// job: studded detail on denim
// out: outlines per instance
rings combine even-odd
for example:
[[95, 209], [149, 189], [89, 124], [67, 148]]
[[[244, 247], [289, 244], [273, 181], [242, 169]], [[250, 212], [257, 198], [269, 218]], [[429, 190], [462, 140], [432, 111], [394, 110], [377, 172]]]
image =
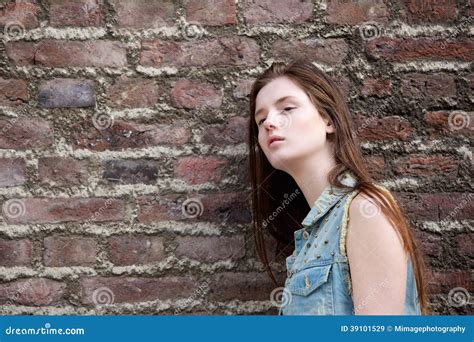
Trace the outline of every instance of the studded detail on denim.
[[[358, 191], [339, 188], [328, 185], [316, 201], [308, 214], [302, 222], [303, 228], [294, 232], [295, 248], [294, 253], [286, 259], [287, 273], [287, 278], [285, 282], [285, 291], [289, 296], [279, 311], [279, 315], [354, 315], [354, 307], [352, 295], [350, 272], [348, 260], [345, 250], [345, 238], [347, 230], [348, 214], [348, 207]], [[404, 315], [422, 315], [417, 297], [416, 283], [410, 257], [408, 263]], [[355, 185], [356, 180], [350, 172], [346, 172], [341, 179], [342, 183], [349, 186]]]

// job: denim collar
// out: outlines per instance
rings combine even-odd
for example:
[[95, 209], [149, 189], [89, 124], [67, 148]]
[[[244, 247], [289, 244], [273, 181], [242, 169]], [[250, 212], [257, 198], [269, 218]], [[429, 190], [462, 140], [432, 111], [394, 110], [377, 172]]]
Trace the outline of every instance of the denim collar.
[[[329, 184], [323, 191], [316, 201], [307, 215], [302, 222], [303, 227], [311, 227], [317, 220], [328, 212], [328, 210], [338, 203], [341, 198], [350, 190], [341, 188], [334, 186], [334, 187]], [[338, 178], [342, 184], [352, 187], [358, 182], [355, 177], [350, 171], [346, 171]]]

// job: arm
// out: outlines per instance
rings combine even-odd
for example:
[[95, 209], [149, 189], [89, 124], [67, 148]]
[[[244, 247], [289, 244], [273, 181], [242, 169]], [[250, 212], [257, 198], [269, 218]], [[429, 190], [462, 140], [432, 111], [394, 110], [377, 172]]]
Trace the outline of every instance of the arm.
[[399, 315], [403, 313], [406, 289], [407, 265], [408, 260], [397, 231], [375, 203], [374, 200], [369, 199], [362, 194], [358, 194], [350, 204], [346, 246], [352, 282], [354, 310], [356, 315]]

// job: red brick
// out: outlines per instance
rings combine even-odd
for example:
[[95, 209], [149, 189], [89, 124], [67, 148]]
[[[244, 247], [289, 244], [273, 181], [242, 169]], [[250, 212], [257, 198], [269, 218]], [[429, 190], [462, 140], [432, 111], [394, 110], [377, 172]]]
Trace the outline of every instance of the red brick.
[[327, 4], [328, 23], [356, 25], [369, 21], [373, 21], [386, 23], [388, 20], [389, 12], [383, 1], [377, 0], [354, 1], [336, 0], [330, 0]]
[[142, 42], [142, 49], [139, 64], [146, 66], [159, 67], [171, 66], [176, 67], [186, 67], [195, 66], [199, 67], [210, 66], [254, 66], [258, 64], [260, 59], [260, 48], [255, 40], [245, 37], [221, 37], [214, 39], [210, 39], [188, 42], [181, 42], [154, 40], [146, 40]]
[[10, 42], [6, 44], [7, 54], [12, 61], [19, 65], [34, 64], [49, 67], [121, 67], [127, 65], [126, 49], [124, 44], [118, 41], [103, 40], [79, 41], [44, 40], [36, 44], [28, 42]]
[[385, 167], [385, 160], [383, 156], [370, 156], [364, 158], [367, 163], [368, 170], [372, 177], [376, 179], [383, 179], [385, 175], [386, 170]]
[[222, 272], [214, 275], [210, 280], [210, 286], [209, 299], [213, 301], [225, 301], [234, 300], [249, 301], [256, 300], [269, 301], [272, 290], [276, 287], [266, 272], [251, 272], [247, 273], [241, 272]]
[[456, 1], [454, 0], [425, 0], [421, 1], [417, 0], [403, 0], [404, 10], [404, 16], [406, 21], [410, 24], [435, 23], [449, 23], [455, 21], [457, 16]]
[[0, 159], [0, 187], [18, 186], [24, 184], [26, 180], [26, 163], [24, 159], [18, 158], [6, 159]]
[[138, 220], [143, 223], [148, 223], [156, 221], [181, 220], [194, 221], [192, 220], [211, 221], [222, 223], [228, 221], [234, 223], [246, 223], [250, 222], [249, 194], [245, 193], [237, 193], [223, 193], [217, 194], [189, 196], [185, 198], [179, 195], [168, 195], [155, 198], [151, 196], [142, 196], [137, 198], [138, 209]]
[[156, 1], [142, 0], [112, 0], [111, 2], [114, 7], [117, 14], [118, 25], [122, 27], [137, 28], [159, 28], [165, 26], [173, 26], [176, 8], [173, 1], [167, 0]]
[[72, 158], [64, 157], [43, 157], [38, 160], [38, 168], [39, 180], [43, 182], [55, 182], [56, 184], [67, 185], [71, 185], [86, 184], [88, 179], [89, 171], [89, 162], [86, 160], [76, 160]]
[[444, 293], [447, 295], [451, 289], [458, 287], [462, 287], [470, 292], [474, 291], [473, 273], [470, 271], [441, 270], [440, 270], [430, 270], [428, 274], [428, 286], [429, 292], [436, 293]]
[[44, 253], [43, 257], [44, 265], [52, 267], [65, 266], [93, 266], [96, 262], [96, 257], [98, 250], [97, 242], [92, 238], [76, 236], [52, 236], [44, 238]]
[[27, 82], [23, 80], [15, 79], [6, 79], [0, 78], [0, 106], [17, 106], [28, 102], [29, 96], [27, 86]]
[[74, 148], [87, 149], [96, 151], [113, 150], [119, 150], [161, 145], [181, 145], [189, 141], [191, 136], [189, 129], [183, 126], [180, 122], [176, 122], [172, 125], [160, 124], [147, 125], [119, 120], [113, 121], [112, 126], [106, 129], [98, 130], [93, 124], [93, 120], [87, 120], [76, 124], [73, 127], [71, 135], [72, 144]]
[[211, 157], [185, 157], [179, 158], [175, 166], [175, 176], [182, 179], [191, 184], [197, 184], [209, 182], [218, 182], [222, 179], [225, 169], [228, 165], [226, 160], [219, 158], [209, 156]]
[[452, 97], [456, 96], [456, 86], [454, 78], [450, 75], [443, 73], [430, 74], [430, 75], [415, 73], [411, 73], [405, 75], [401, 82], [401, 92], [403, 96], [414, 98], [421, 98], [432, 97], [436, 98], [441, 97]]
[[460, 163], [457, 159], [440, 155], [413, 154], [406, 157], [399, 158], [394, 161], [395, 171], [400, 174], [407, 175], [413, 175], [423, 177], [442, 175], [446, 178], [451, 178], [456, 177]]
[[416, 220], [425, 220], [440, 221], [444, 223], [456, 220], [473, 219], [472, 214], [474, 211], [474, 201], [472, 201], [473, 195], [468, 193], [402, 193], [400, 192], [395, 194], [400, 204], [410, 218]]
[[52, 0], [50, 3], [50, 22], [52, 26], [60, 27], [63, 26], [77, 26], [81, 27], [94, 26], [100, 26], [104, 24], [104, 19], [102, 14], [103, 0]]
[[236, 24], [236, 3], [232, 0], [220, 1], [212, 0], [188, 0], [185, 5], [186, 18], [188, 22], [197, 22], [202, 25], [217, 26], [219, 25]]
[[373, 96], [382, 97], [391, 95], [391, 86], [392, 88], [391, 80], [387, 79], [381, 79], [369, 78], [364, 80], [362, 85], [361, 94], [365, 96]]
[[228, 121], [224, 124], [220, 124], [208, 125], [204, 131], [203, 130], [202, 142], [207, 144], [216, 145], [220, 145], [235, 144], [247, 142], [248, 130], [248, 118], [237, 116], [235, 116], [228, 119]]
[[127, 160], [123, 160], [111, 159], [103, 162], [104, 171], [102, 177], [104, 179], [112, 183], [131, 184], [136, 184], [140, 183], [147, 184], [155, 184], [158, 178], [159, 170], [159, 162], [154, 160], [141, 159]]
[[107, 92], [107, 97], [109, 105], [113, 107], [137, 108], [148, 107], [153, 107], [159, 98], [160, 92], [158, 87], [153, 79], [139, 78], [130, 78], [122, 75], [112, 86], [110, 86]]
[[14, 118], [9, 120], [0, 120], [0, 148], [7, 149], [21, 150], [30, 149], [40, 149], [49, 146], [53, 143], [53, 131], [48, 122], [42, 119], [36, 118]]
[[454, 111], [437, 111], [431, 112], [429, 111], [424, 114], [424, 120], [432, 127], [428, 127], [427, 130], [430, 134], [439, 134], [440, 132], [449, 133], [456, 135], [456, 136], [460, 134], [467, 135], [471, 135], [474, 128], [474, 112]]
[[37, 18], [38, 6], [32, 2], [22, 1], [23, 2], [5, 3], [0, 4], [0, 27], [4, 27], [8, 25], [14, 25], [18, 27], [22, 27], [22, 30], [27, 29], [31, 29], [37, 27], [39, 23]]
[[309, 38], [301, 41], [293, 39], [289, 40], [280, 39], [275, 41], [272, 46], [273, 53], [272, 54], [275, 58], [282, 59], [294, 59], [298, 58], [315, 61], [323, 62], [329, 64], [340, 64], [347, 55], [348, 51], [348, 47], [343, 39], [331, 39]]
[[381, 37], [368, 41], [367, 46], [367, 51], [369, 56], [375, 59], [382, 59], [395, 62], [403, 62], [415, 60], [449, 60], [472, 61], [474, 58], [474, 43], [470, 39], [464, 39], [424, 38], [403, 38], [397, 39], [393, 38]]
[[153, 278], [119, 277], [103, 277], [81, 278], [81, 291], [82, 303], [87, 304], [104, 303], [100, 300], [106, 298], [106, 303], [133, 303], [157, 300], [175, 299], [177, 298], [188, 297], [193, 294], [194, 284], [194, 279], [190, 276], [169, 276], [171, 277]]
[[468, 234], [460, 234], [455, 237], [454, 241], [457, 248], [457, 253], [464, 258], [468, 259], [474, 257], [474, 235], [470, 233]]
[[121, 236], [114, 236], [108, 239], [107, 253], [110, 261], [116, 265], [134, 265], [154, 263], [163, 260], [165, 257], [163, 242], [163, 238], [154, 236], [132, 236], [125, 235]]
[[16, 303], [22, 305], [31, 305], [35, 306], [59, 304], [65, 296], [66, 284], [61, 282], [45, 278], [31, 278], [27, 279], [22, 279], [3, 284], [0, 284], [0, 304], [9, 304]]
[[202, 107], [218, 108], [221, 106], [223, 97], [223, 91], [208, 83], [193, 81], [185, 79], [182, 79], [172, 83], [171, 98], [172, 96], [173, 105], [179, 108], [204, 108]]
[[359, 138], [365, 140], [408, 140], [413, 134], [415, 130], [414, 129], [407, 119], [397, 116], [390, 116], [381, 118], [371, 117], [365, 117], [361, 115], [354, 116], [354, 121], [357, 128], [356, 133]]
[[222, 260], [230, 259], [234, 261], [245, 256], [245, 242], [243, 236], [237, 236], [227, 237], [223, 236], [215, 237], [204, 237], [200, 236], [196, 237], [192, 236], [186, 236], [182, 237], [177, 237], [176, 240], [178, 244], [175, 254], [179, 259], [184, 257], [210, 263]]
[[4, 266], [8, 267], [15, 266], [30, 265], [32, 261], [33, 246], [31, 240], [25, 239], [18, 240], [14, 240], [0, 239], [0, 266]]
[[291, 23], [298, 24], [309, 20], [312, 16], [314, 6], [311, 1], [305, 0], [297, 1], [299, 0], [278, 0], [274, 1], [268, 0], [261, 0], [257, 2], [250, 0], [244, 0], [242, 3], [243, 16], [246, 24], [251, 25], [259, 25], [269, 23]]
[[235, 98], [241, 99], [242, 98], [246, 98], [250, 95], [251, 88], [255, 80], [255, 78], [251, 78], [249, 79], [241, 80], [237, 81], [233, 94]]
[[12, 199], [4, 202], [2, 207], [5, 220], [9, 223], [19, 224], [26, 223], [47, 223], [72, 222], [89, 222], [120, 221], [125, 219], [125, 206], [123, 201], [119, 199], [87, 198], [24, 198], [22, 199]]
[[413, 229], [412, 231], [417, 245], [421, 250], [424, 256], [432, 257], [434, 260], [439, 260], [442, 254], [443, 247], [441, 237], [438, 235], [433, 234], [418, 230]]

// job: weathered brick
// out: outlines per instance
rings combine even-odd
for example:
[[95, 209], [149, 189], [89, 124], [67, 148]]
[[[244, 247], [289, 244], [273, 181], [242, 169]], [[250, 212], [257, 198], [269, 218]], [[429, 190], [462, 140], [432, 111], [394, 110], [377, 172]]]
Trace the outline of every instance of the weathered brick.
[[31, 240], [25, 239], [18, 240], [14, 240], [0, 239], [0, 266], [4, 266], [8, 267], [15, 266], [30, 265], [32, 261], [33, 246]]
[[181, 79], [172, 84], [171, 97], [174, 106], [181, 108], [200, 108], [204, 107], [219, 108], [222, 103], [223, 93], [222, 89], [215, 88], [212, 84], [185, 79]]
[[47, 223], [72, 222], [89, 222], [120, 221], [125, 218], [125, 206], [123, 201], [119, 199], [87, 198], [23, 198], [21, 199], [13, 199], [3, 202], [2, 208], [4, 217], [7, 222], [16, 224], [29, 223]]
[[416, 241], [417, 245], [421, 250], [423, 254], [429, 257], [433, 258], [438, 261], [441, 256], [442, 252], [442, 241], [440, 236], [429, 233], [422, 231], [413, 229], [412, 231]]
[[141, 148], [149, 146], [166, 145], [181, 145], [189, 141], [191, 137], [190, 131], [181, 122], [176, 122], [172, 125], [160, 124], [149, 125], [141, 124], [119, 120], [113, 121], [112, 126], [106, 129], [98, 130], [93, 124], [93, 119], [74, 124], [71, 134], [72, 145], [76, 148], [82, 148], [96, 151], [113, 150], [120, 150], [134, 148]]
[[43, 261], [45, 266], [55, 267], [62, 266], [93, 266], [96, 262], [96, 257], [98, 250], [97, 242], [93, 238], [76, 236], [51, 236], [44, 239], [44, 248]]
[[383, 1], [377, 0], [351, 1], [339, 0], [330, 0], [327, 4], [327, 19], [329, 23], [357, 25], [369, 21], [374, 21], [384, 23], [388, 21], [389, 14], [388, 10]]
[[444, 293], [446, 296], [452, 288], [461, 287], [470, 292], [474, 291], [474, 285], [473, 276], [471, 271], [442, 270], [429, 270], [428, 277], [428, 291], [431, 293]]
[[397, 116], [390, 116], [381, 118], [373, 117], [365, 117], [361, 115], [354, 116], [354, 120], [356, 127], [356, 133], [358, 137], [364, 140], [407, 140], [412, 136], [414, 129], [407, 119]]
[[220, 301], [239, 300], [243, 301], [256, 300], [269, 301], [272, 290], [276, 287], [266, 272], [251, 272], [247, 273], [241, 272], [222, 272], [214, 275], [210, 280], [210, 286], [209, 299], [215, 301]]
[[75, 79], [65, 78], [63, 79], [54, 79], [43, 82], [39, 85], [38, 101], [41, 107], [45, 108], [88, 107], [95, 106], [96, 101], [96, 97], [92, 81], [81, 79]]
[[209, 221], [213, 221], [221, 223], [229, 222], [246, 223], [250, 222], [249, 193], [225, 193], [205, 195], [188, 196], [187, 198], [177, 195], [168, 195], [156, 197], [148, 196], [141, 196], [137, 198], [138, 209], [138, 220], [143, 223], [148, 223], [156, 221], [178, 220], [185, 220], [190, 221], [194, 220]]
[[122, 75], [112, 86], [110, 86], [107, 92], [107, 99], [110, 106], [115, 107], [135, 108], [148, 107], [153, 107], [156, 103], [160, 95], [160, 92], [158, 87], [153, 79], [139, 78], [130, 78]]
[[376, 179], [383, 179], [385, 175], [386, 170], [385, 167], [385, 160], [383, 156], [368, 156], [370, 157], [365, 157], [365, 161], [367, 162], [367, 167], [370, 174], [370, 175]]
[[447, 178], [454, 178], [457, 174], [460, 162], [455, 158], [438, 155], [413, 154], [405, 157], [399, 158], [394, 161], [395, 171], [400, 174], [407, 175], [414, 175], [422, 177], [441, 175]]
[[244, 0], [242, 3], [243, 16], [246, 24], [251, 25], [259, 25], [269, 23], [303, 23], [311, 18], [314, 6], [312, 2], [307, 0], [279, 0], [275, 1], [267, 0], [261, 0], [257, 2], [253, 0]]
[[449, 23], [455, 21], [457, 16], [456, 1], [454, 0], [425, 0], [421, 1], [417, 0], [404, 0], [402, 3], [404, 7], [403, 12], [405, 20], [410, 24], [435, 23]]
[[474, 112], [456, 111], [427, 111], [424, 115], [424, 121], [428, 124], [427, 131], [431, 134], [437, 134], [442, 132], [446, 133], [448, 132], [454, 135], [464, 134], [467, 135], [471, 135], [474, 128]]
[[293, 39], [289, 40], [277, 39], [272, 46], [273, 55], [279, 59], [294, 59], [299, 58], [314, 61], [312, 60], [323, 62], [329, 64], [340, 64], [346, 56], [348, 52], [348, 47], [343, 39], [331, 39], [309, 38], [310, 39], [298, 40]]
[[16, 280], [8, 283], [0, 284], [0, 304], [9, 304], [16, 303], [22, 305], [31, 305], [35, 306], [59, 304], [65, 296], [66, 284], [62, 282], [44, 278], [31, 278], [27, 279]]
[[232, 36], [230, 37], [219, 37], [215, 39], [210, 39], [188, 42], [179, 42], [155, 40], [146, 40], [142, 42], [142, 50], [139, 63], [144, 66], [161, 67], [169, 66], [182, 67], [186, 67], [195, 66], [199, 67], [210, 66], [238, 66], [242, 65], [249, 66], [253, 66], [258, 64], [260, 59], [260, 49], [256, 41], [250, 38], [244, 37]]
[[46, 39], [38, 43], [24, 42], [10, 42], [6, 44], [6, 50], [9, 57], [14, 63], [19, 65], [34, 64], [49, 67], [121, 67], [127, 65], [126, 50], [125, 46], [122, 42], [106, 40], [76, 41], [66, 41]]
[[16, 106], [24, 104], [28, 101], [29, 97], [27, 86], [27, 82], [23, 80], [15, 79], [8, 79], [0, 78], [0, 106]]
[[72, 158], [64, 157], [57, 157], [53, 156], [51, 157], [41, 157], [38, 161], [38, 173], [40, 181], [45, 182], [54, 182], [61, 185], [71, 185], [86, 184], [88, 179], [90, 163], [86, 160], [76, 160]]
[[122, 27], [137, 28], [159, 28], [165, 26], [172, 26], [174, 23], [175, 12], [176, 10], [174, 2], [170, 0], [153, 1], [145, 0], [112, 0], [111, 2], [117, 14], [118, 25]]
[[194, 284], [194, 279], [190, 276], [168, 276], [170, 277], [154, 278], [118, 277], [100, 277], [82, 278], [80, 282], [81, 284], [81, 291], [82, 303], [87, 304], [100, 304], [105, 302], [109, 304], [114, 303], [133, 303], [157, 300], [162, 300], [188, 297], [193, 294]]
[[51, 25], [56, 27], [67, 26], [77, 26], [81, 27], [94, 26], [100, 26], [104, 24], [104, 19], [102, 14], [103, 0], [52, 0], [50, 3], [50, 10], [49, 12]]
[[26, 1], [22, 2], [14, 2], [4, 3], [0, 4], [0, 27], [5, 28], [11, 25], [14, 25], [22, 30], [27, 29], [31, 29], [37, 27], [39, 23], [37, 17], [38, 7], [35, 3]]
[[465, 258], [473, 258], [474, 256], [474, 238], [473, 234], [459, 234], [454, 238], [455, 244], [457, 247], [457, 253], [461, 256]]
[[158, 177], [158, 161], [142, 159], [144, 160], [108, 160], [103, 162], [104, 171], [102, 177], [104, 179], [110, 182], [117, 183], [135, 184], [139, 183], [148, 184], [155, 184]]
[[162, 237], [152, 236], [133, 236], [123, 235], [121, 236], [114, 236], [108, 239], [107, 251], [109, 260], [114, 264], [123, 266], [126, 265], [138, 265], [158, 262], [164, 259], [165, 255]]
[[425, 38], [394, 38], [380, 37], [368, 41], [367, 46], [367, 52], [369, 56], [374, 59], [382, 59], [397, 62], [402, 62], [416, 60], [425, 60], [429, 59], [436, 60], [449, 60], [472, 61], [474, 58], [474, 44], [472, 40], [464, 39]]
[[400, 90], [403, 96], [419, 99], [429, 97], [437, 98], [440, 97], [452, 97], [456, 96], [456, 86], [454, 78], [450, 75], [443, 73], [429, 74], [429, 75], [417, 73], [411, 73], [405, 75], [401, 82], [401, 86]]
[[390, 79], [381, 79], [369, 78], [364, 80], [362, 85], [361, 94], [365, 96], [373, 96], [382, 97], [391, 95], [391, 89], [392, 85]]
[[7, 149], [21, 150], [30, 149], [38, 149], [46, 147], [53, 143], [53, 131], [48, 122], [42, 119], [36, 118], [14, 118], [9, 120], [0, 120], [0, 148]]
[[6, 159], [0, 158], [0, 187], [18, 186], [24, 184], [26, 180], [26, 163], [24, 159], [18, 158], [8, 158]]
[[241, 80], [237, 81], [233, 94], [235, 98], [241, 99], [242, 98], [246, 98], [250, 95], [251, 88], [255, 80], [255, 78], [251, 78], [249, 79]]
[[474, 210], [474, 201], [472, 201], [473, 195], [468, 193], [407, 193], [397, 192], [395, 195], [399, 201], [402, 207], [410, 218], [414, 220], [428, 220], [448, 222], [455, 220], [473, 219]]
[[175, 251], [175, 255], [179, 258], [187, 257], [188, 258], [198, 260], [204, 262], [216, 262], [216, 261], [229, 259], [233, 260], [237, 260], [245, 256], [245, 242], [243, 236], [237, 236], [227, 237], [223, 236], [215, 237], [205, 237], [183, 236], [175, 238], [179, 245]]
[[236, 144], [241, 143], [247, 142], [247, 137], [248, 135], [247, 130], [248, 122], [248, 118], [237, 116], [235, 116], [228, 119], [228, 121], [224, 124], [219, 124], [209, 125], [203, 130], [202, 137], [202, 142], [207, 144], [216, 145]]
[[188, 22], [197, 22], [202, 25], [217, 26], [219, 25], [236, 24], [236, 3], [232, 0], [220, 1], [212, 0], [188, 0], [185, 4], [185, 8], [186, 18]]
[[185, 157], [179, 158], [175, 166], [175, 176], [182, 179], [191, 184], [198, 184], [208, 182], [218, 182], [222, 179], [225, 169], [228, 165], [226, 160], [221, 158], [209, 156], [210, 157], [194, 157]]

